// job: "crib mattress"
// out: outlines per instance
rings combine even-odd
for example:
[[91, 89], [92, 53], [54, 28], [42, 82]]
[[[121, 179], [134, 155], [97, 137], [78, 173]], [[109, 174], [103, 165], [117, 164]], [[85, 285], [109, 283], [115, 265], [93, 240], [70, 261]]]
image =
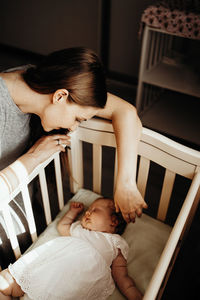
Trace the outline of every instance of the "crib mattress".
[[[154, 270], [157, 264], [163, 249], [169, 236], [171, 231], [171, 227], [143, 213], [142, 218], [137, 218], [135, 223], [128, 224], [124, 233], [122, 236], [125, 238], [128, 243], [130, 248], [128, 260], [128, 270], [130, 275], [135, 281], [137, 286], [143, 294], [145, 291], [152, 276]], [[84, 189], [80, 189], [64, 207], [62, 211], [58, 214], [56, 218], [45, 230], [39, 237], [36, 242], [32, 244], [27, 251], [28, 251], [58, 236], [59, 236], [56, 228], [57, 222], [65, 213], [69, 208], [70, 201], [79, 201], [84, 203], [86, 208], [96, 199], [101, 196], [91, 191]], [[120, 300], [125, 299], [116, 288], [113, 294], [107, 300]], [[19, 299], [29, 300], [28, 296], [26, 295]]]

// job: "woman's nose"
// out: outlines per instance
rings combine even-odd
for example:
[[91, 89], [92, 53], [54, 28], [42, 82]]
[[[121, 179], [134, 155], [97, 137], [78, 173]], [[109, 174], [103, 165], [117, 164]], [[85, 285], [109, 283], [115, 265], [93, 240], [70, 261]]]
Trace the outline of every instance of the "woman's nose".
[[79, 124], [80, 123], [76, 122], [68, 129], [71, 131], [75, 131], [77, 128]]

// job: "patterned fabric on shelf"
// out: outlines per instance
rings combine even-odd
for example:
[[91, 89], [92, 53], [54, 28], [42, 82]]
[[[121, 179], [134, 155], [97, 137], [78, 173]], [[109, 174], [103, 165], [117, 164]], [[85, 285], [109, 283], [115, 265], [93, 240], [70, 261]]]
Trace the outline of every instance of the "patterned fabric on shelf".
[[142, 15], [141, 21], [142, 25], [146, 24], [152, 27], [160, 29], [167, 32], [172, 33], [176, 35], [192, 39], [200, 39], [200, 1], [160, 1], [153, 5], [147, 7]]

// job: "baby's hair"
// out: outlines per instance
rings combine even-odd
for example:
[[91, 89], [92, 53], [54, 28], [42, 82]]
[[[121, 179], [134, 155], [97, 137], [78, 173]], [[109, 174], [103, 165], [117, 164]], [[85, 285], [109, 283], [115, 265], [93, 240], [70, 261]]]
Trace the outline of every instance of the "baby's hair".
[[121, 235], [122, 235], [125, 229], [127, 224], [122, 215], [121, 212], [113, 212], [112, 215], [116, 216], [117, 220], [118, 220], [118, 224], [115, 229], [115, 233]]

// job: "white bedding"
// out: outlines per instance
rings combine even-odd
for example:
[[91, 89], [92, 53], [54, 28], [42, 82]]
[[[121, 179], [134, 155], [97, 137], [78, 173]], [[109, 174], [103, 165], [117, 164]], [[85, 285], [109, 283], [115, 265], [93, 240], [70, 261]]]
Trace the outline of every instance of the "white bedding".
[[[128, 224], [123, 236], [128, 243], [130, 248], [128, 260], [128, 267], [129, 273], [134, 279], [138, 287], [143, 294], [147, 286], [149, 281], [155, 268], [168, 237], [171, 231], [171, 227], [148, 216], [143, 213], [142, 218], [137, 218], [135, 223]], [[56, 226], [58, 219], [68, 210], [69, 206], [69, 201], [63, 209], [56, 218], [46, 229], [40, 236], [36, 242], [26, 251], [30, 251], [34, 247], [38, 246], [51, 239], [59, 235], [57, 231]], [[90, 205], [93, 201], [99, 197], [99, 195], [93, 192], [84, 189], [80, 189], [72, 198], [70, 201], [79, 201], [84, 203], [86, 207]], [[125, 299], [116, 288], [114, 294], [107, 299], [120, 300]], [[27, 297], [23, 297], [20, 299], [28, 299]]]

